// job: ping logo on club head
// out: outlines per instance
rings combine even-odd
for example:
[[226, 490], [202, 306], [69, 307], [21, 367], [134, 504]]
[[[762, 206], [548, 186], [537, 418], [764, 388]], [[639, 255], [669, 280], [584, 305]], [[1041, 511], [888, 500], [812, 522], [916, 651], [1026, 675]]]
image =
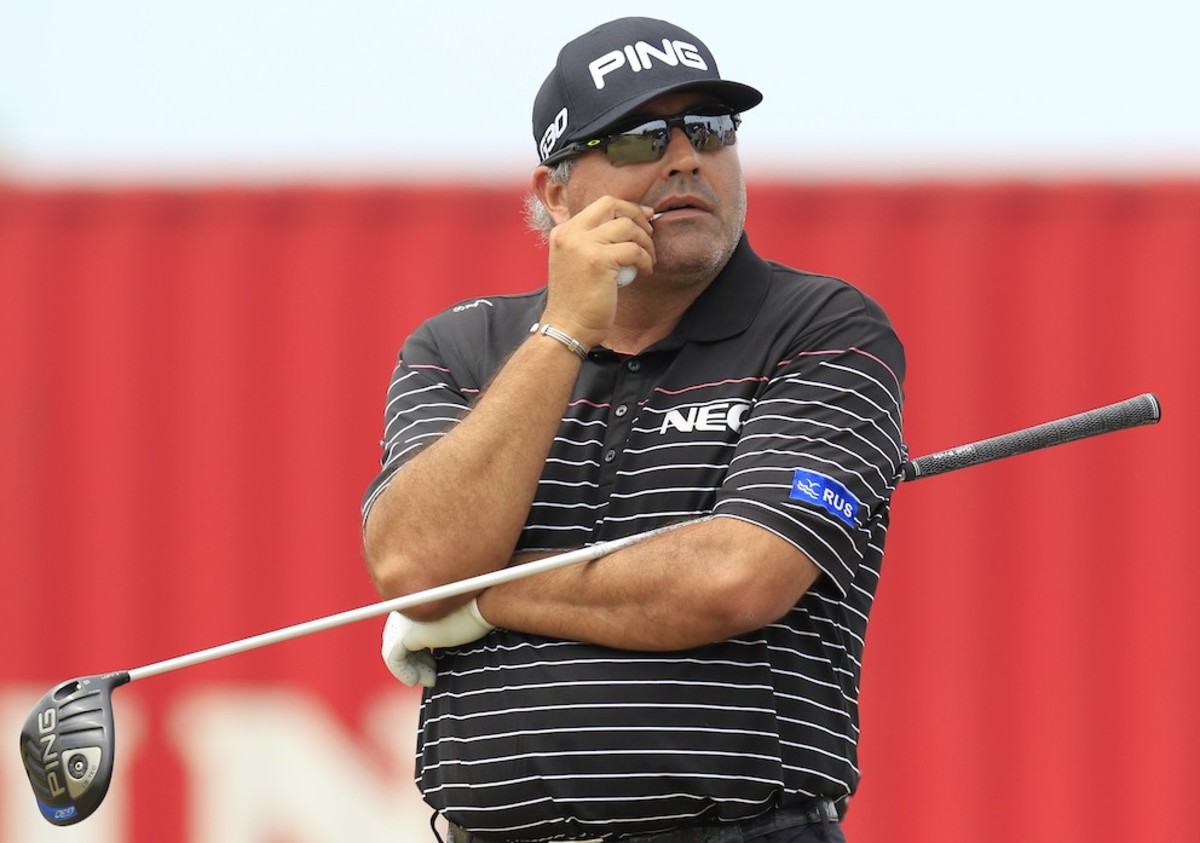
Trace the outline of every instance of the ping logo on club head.
[[843, 484], [828, 476], [818, 472], [797, 468], [795, 471], [789, 496], [790, 498], [819, 506], [849, 526], [853, 527], [861, 503]]
[[27, 772], [31, 775], [39, 774], [51, 798], [61, 797], [66, 791], [59, 777], [59, 769], [61, 765], [60, 753], [56, 747], [58, 740], [58, 712], [54, 706], [35, 712], [37, 731], [35, 741], [41, 752], [32, 752], [27, 748], [24, 754]]

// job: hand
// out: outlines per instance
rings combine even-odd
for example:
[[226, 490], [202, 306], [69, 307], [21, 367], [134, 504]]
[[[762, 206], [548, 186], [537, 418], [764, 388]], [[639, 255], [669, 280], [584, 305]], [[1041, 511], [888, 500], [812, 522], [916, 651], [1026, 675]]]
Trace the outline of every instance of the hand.
[[436, 666], [432, 655], [428, 650], [414, 652], [407, 649], [403, 644], [402, 637], [415, 623], [398, 612], [393, 612], [388, 615], [383, 632], [381, 654], [388, 669], [395, 678], [407, 686], [412, 687], [418, 684], [431, 688], [436, 684]]
[[384, 627], [382, 653], [385, 663], [396, 678], [408, 686], [419, 684], [432, 688], [436, 681], [435, 663], [428, 649], [456, 646], [480, 639], [496, 627], [483, 618], [476, 601], [472, 601], [438, 620], [426, 623], [416, 622], [396, 612], [390, 613]]
[[588, 346], [602, 341], [610, 331], [616, 310], [617, 277], [623, 267], [633, 267], [638, 274], [648, 275], [653, 271], [655, 256], [652, 226], [648, 220], [654, 209], [605, 195], [554, 228], [549, 237], [549, 296], [543, 320], [558, 327]]
[[473, 600], [467, 604], [437, 620], [426, 623], [408, 621], [410, 626], [401, 637], [401, 642], [408, 650], [413, 651], [450, 647], [468, 643], [480, 639], [496, 627], [484, 619], [478, 608], [477, 600]]

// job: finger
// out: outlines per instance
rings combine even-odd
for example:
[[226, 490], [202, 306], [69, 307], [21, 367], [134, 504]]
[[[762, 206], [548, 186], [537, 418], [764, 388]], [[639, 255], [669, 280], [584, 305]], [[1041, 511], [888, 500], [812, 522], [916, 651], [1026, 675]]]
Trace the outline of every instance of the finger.
[[591, 235], [595, 243], [593, 247], [595, 256], [594, 262], [614, 271], [622, 266], [634, 265], [642, 272], [652, 271], [656, 258], [656, 249], [652, 236], [652, 228], [649, 232], [625, 217], [607, 222], [592, 231]]
[[411, 658], [413, 654], [406, 650], [402, 650], [390, 655], [385, 659], [385, 663], [392, 675], [403, 684], [409, 687], [413, 687], [421, 681], [419, 664]]
[[654, 231], [652, 223], [644, 216], [633, 218], [621, 216], [605, 222], [592, 229], [592, 234], [597, 241], [613, 243], [628, 242], [637, 242], [649, 251], [653, 250], [653, 237]]
[[423, 687], [432, 688], [436, 683], [436, 663], [432, 654], [427, 651], [410, 653], [410, 662], [415, 668], [417, 675], [417, 680]]
[[414, 623], [409, 619], [397, 612], [393, 611], [387, 616], [382, 634], [381, 653], [385, 661], [387, 661], [396, 645], [401, 642]]
[[418, 683], [421, 677], [417, 664], [410, 660], [411, 652], [403, 645], [403, 636], [413, 627], [413, 622], [397, 612], [392, 612], [387, 617], [382, 636], [381, 653], [384, 663], [395, 678], [410, 687]]
[[436, 621], [415, 624], [402, 640], [408, 650], [413, 651], [457, 646], [478, 640], [495, 628], [479, 614], [476, 601], [473, 600]]
[[652, 236], [654, 232], [653, 225], [654, 220], [661, 215], [654, 212], [654, 208], [650, 206], [640, 206], [641, 216], [635, 216], [634, 219], [642, 229]]
[[[628, 214], [623, 212], [615, 214], [614, 219], [628, 219], [633, 222], [650, 237], [654, 234], [653, 221], [656, 216], [653, 206], [636, 205], [634, 210], [631, 210]], [[630, 210], [622, 205], [622, 211]]]
[[621, 218], [644, 222], [654, 213], [653, 208], [628, 200], [619, 199], [611, 196], [602, 196], [577, 213], [573, 218], [586, 228], [595, 228], [608, 221]]

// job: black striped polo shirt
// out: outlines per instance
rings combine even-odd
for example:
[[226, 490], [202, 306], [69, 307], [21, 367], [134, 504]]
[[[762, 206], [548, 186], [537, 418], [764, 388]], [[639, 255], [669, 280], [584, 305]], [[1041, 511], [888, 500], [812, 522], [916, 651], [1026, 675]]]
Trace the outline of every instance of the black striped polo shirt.
[[[437, 651], [438, 682], [423, 698], [417, 753], [417, 782], [427, 801], [454, 822], [481, 834], [515, 840], [542, 840], [651, 832], [689, 824], [745, 819], [822, 795], [839, 799], [857, 787], [858, 689], [866, 625], [878, 580], [891, 499], [906, 452], [900, 432], [904, 352], [885, 314], [872, 300], [845, 282], [762, 260], [743, 238], [730, 262], [666, 338], [632, 357], [595, 348], [584, 362], [540, 481], [517, 551], [564, 550], [707, 514], [753, 522], [795, 544], [824, 574], [786, 616], [762, 629], [706, 646], [674, 653], [626, 651], [498, 629], [476, 643]], [[405, 461], [453, 426], [542, 314], [545, 289], [467, 301], [427, 321], [405, 341], [387, 396], [382, 471], [365, 494], [363, 514]]]

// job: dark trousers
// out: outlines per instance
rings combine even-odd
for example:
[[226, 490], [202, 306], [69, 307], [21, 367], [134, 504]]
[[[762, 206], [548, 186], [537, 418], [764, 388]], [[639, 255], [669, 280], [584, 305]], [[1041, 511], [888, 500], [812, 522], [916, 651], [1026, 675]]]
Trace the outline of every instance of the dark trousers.
[[847, 843], [840, 825], [831, 823], [828, 828], [824, 828], [820, 825], [809, 825], [796, 829], [784, 829], [768, 832], [760, 836], [744, 838], [745, 843]]
[[[640, 835], [619, 839], [621, 843], [847, 843], [838, 822], [837, 811], [832, 801], [822, 800], [811, 807], [802, 809], [784, 809], [740, 824], [696, 827], [658, 834]], [[502, 843], [494, 838], [470, 832], [451, 824], [447, 843]]]

